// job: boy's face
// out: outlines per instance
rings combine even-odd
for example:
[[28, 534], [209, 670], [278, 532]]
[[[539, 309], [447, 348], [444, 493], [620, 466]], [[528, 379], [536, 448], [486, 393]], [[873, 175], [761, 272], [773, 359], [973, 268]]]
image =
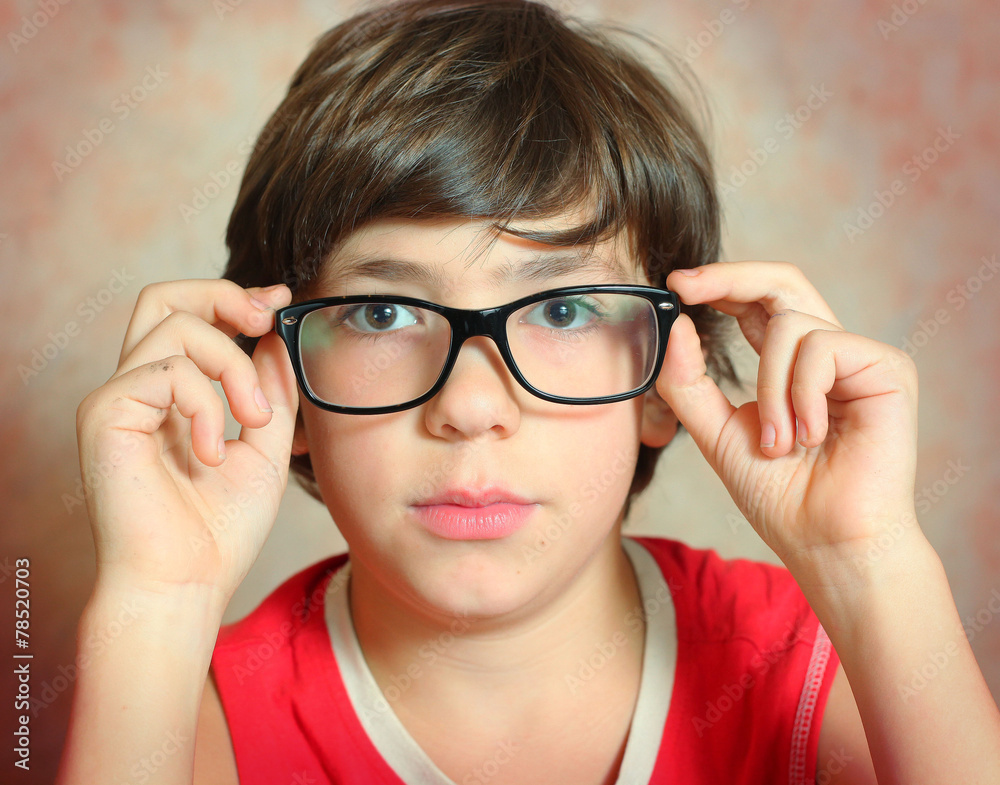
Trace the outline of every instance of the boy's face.
[[[349, 415], [323, 411], [302, 399], [302, 428], [296, 434], [294, 452], [308, 452], [321, 493], [350, 548], [353, 562], [391, 593], [428, 613], [465, 614], [477, 617], [515, 616], [557, 596], [597, 554], [618, 545], [609, 535], [616, 527], [632, 478], [640, 442], [659, 447], [671, 439], [677, 424], [654, 394], [609, 404], [571, 405], [546, 402], [528, 393], [512, 378], [491, 338], [481, 336], [467, 340], [443, 389], [426, 404], [393, 414]], [[487, 222], [458, 219], [420, 222], [396, 219], [372, 223], [350, 236], [311, 293], [314, 297], [366, 294], [390, 294], [410, 296], [458, 308], [488, 308], [554, 287], [584, 284], [648, 283], [618, 242], [603, 243], [588, 257], [576, 249], [552, 247], [503, 234], [490, 246], [493, 235]], [[488, 518], [507, 521], [483, 540], [462, 536], [478, 513]], [[516, 223], [515, 228], [566, 228], [568, 219]], [[496, 505], [487, 511], [461, 509], [488, 494], [500, 495]], [[440, 505], [442, 494], [465, 494], [473, 502], [452, 499]]]

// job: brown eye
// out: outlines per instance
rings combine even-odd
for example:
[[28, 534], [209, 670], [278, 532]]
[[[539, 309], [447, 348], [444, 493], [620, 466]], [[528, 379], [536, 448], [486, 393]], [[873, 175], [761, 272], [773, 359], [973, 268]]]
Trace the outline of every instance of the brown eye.
[[563, 301], [551, 301], [546, 303], [544, 315], [547, 321], [556, 326], [564, 326], [572, 323], [575, 312], [575, 306], [569, 302]]
[[378, 304], [367, 306], [364, 313], [366, 322], [371, 328], [378, 329], [388, 327], [392, 325], [396, 318], [396, 307], [388, 304]]
[[343, 317], [343, 323], [359, 333], [375, 334], [389, 333], [418, 324], [420, 320], [417, 313], [420, 309], [412, 309], [402, 305], [391, 303], [372, 303], [361, 306], [357, 306]]

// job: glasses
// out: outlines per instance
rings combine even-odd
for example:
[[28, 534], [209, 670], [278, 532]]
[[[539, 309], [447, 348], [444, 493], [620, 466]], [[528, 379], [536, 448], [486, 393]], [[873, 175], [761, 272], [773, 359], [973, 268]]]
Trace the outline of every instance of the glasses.
[[652, 387], [662, 363], [670, 329], [680, 309], [675, 293], [647, 286], [612, 285], [566, 287], [545, 291], [496, 307], [479, 310], [455, 309], [415, 298], [386, 295], [364, 295], [315, 299], [276, 310], [276, 331], [287, 347], [300, 388], [311, 403], [328, 411], [356, 414], [377, 414], [401, 411], [425, 403], [443, 388], [466, 339], [484, 335], [492, 338], [513, 378], [526, 390], [545, 401], [570, 404], [600, 404], [636, 397]]

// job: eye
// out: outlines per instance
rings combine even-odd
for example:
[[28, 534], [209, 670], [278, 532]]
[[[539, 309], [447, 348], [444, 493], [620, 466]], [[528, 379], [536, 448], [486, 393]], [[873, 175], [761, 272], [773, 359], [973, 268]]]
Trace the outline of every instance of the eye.
[[408, 309], [401, 305], [389, 303], [372, 303], [358, 306], [342, 320], [357, 331], [368, 333], [389, 332], [411, 326], [418, 323], [417, 317]]
[[596, 304], [588, 303], [581, 299], [562, 298], [543, 301], [529, 311], [521, 321], [534, 325], [562, 330], [580, 329], [592, 323], [598, 315]]

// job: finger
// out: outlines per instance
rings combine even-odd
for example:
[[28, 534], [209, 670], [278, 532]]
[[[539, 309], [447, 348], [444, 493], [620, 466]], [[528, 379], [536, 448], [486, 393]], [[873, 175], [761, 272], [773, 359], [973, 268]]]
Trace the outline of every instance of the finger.
[[839, 330], [837, 326], [816, 317], [787, 310], [776, 313], [769, 319], [762, 344], [757, 379], [757, 399], [761, 433], [760, 448], [763, 453], [772, 457], [784, 456], [794, 445], [800, 425], [797, 421], [798, 412], [794, 406], [791, 390], [793, 372], [803, 339], [814, 330]]
[[[152, 435], [158, 431], [174, 406], [181, 415], [191, 421], [191, 447], [196, 457], [207, 466], [218, 466], [224, 458], [222, 446], [225, 422], [225, 412], [221, 399], [209, 380], [190, 358], [176, 354], [136, 368], [107, 382], [87, 405], [92, 409], [101, 410], [98, 417], [85, 418], [89, 428], [102, 432], [112, 429]], [[159, 448], [145, 457], [151, 460], [159, 460]]]
[[719, 435], [736, 409], [708, 375], [700, 340], [693, 322], [686, 314], [680, 314], [671, 329], [662, 369], [656, 384], [657, 392], [670, 407], [712, 465], [717, 466], [716, 455]]
[[[800, 422], [800, 441], [807, 447], [818, 446], [827, 438], [832, 410], [847, 411], [841, 404], [852, 403], [853, 417], [859, 426], [884, 426], [882, 408], [874, 407], [869, 410], [856, 404], [865, 399], [877, 402], [892, 394], [901, 393], [914, 402], [916, 398], [916, 374], [911, 360], [899, 349], [856, 334], [818, 329], [810, 332], [802, 339], [790, 386], [792, 405]], [[915, 431], [916, 406], [911, 411], [912, 426]]]
[[165, 356], [182, 355], [189, 357], [204, 375], [221, 383], [234, 416], [240, 423], [260, 427], [269, 420], [271, 407], [260, 386], [256, 370], [250, 358], [231, 340], [195, 315], [180, 310], [170, 314], [139, 342], [125, 359], [116, 375], [153, 362]]
[[270, 460], [284, 478], [287, 474], [298, 405], [297, 384], [291, 362], [284, 344], [275, 333], [269, 333], [262, 338], [254, 351], [253, 360], [261, 385], [273, 408], [273, 415], [265, 426], [257, 428], [244, 426], [238, 438], [252, 447]]
[[685, 304], [707, 304], [716, 309], [739, 318], [748, 315], [757, 307], [762, 307], [768, 315], [784, 310], [792, 310], [816, 316], [839, 326], [837, 319], [823, 298], [796, 266], [782, 262], [750, 261], [739, 261], [710, 264], [687, 271], [674, 271], [668, 276], [667, 287], [678, 294]]
[[193, 314], [231, 338], [240, 333], [250, 336], [262, 335], [273, 327], [273, 309], [289, 304], [291, 297], [290, 290], [282, 284], [266, 288], [243, 289], [231, 281], [221, 279], [176, 281], [152, 284], [143, 288], [139, 295], [132, 318], [127, 329], [120, 357], [120, 363], [151, 330], [173, 312], [184, 311]]

